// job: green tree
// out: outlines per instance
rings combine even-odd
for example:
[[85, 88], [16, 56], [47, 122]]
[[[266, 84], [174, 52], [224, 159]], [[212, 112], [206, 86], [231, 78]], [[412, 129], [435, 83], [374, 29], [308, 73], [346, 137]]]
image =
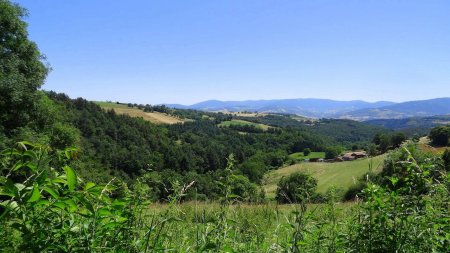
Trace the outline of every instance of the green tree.
[[306, 156], [307, 156], [311, 153], [311, 149], [309, 148], [305, 148], [303, 151], [303, 155]]
[[388, 135], [384, 134], [383, 133], [380, 137], [378, 146], [380, 151], [383, 153], [384, 153], [388, 150], [391, 145], [391, 139]]
[[405, 134], [401, 132], [400, 132], [393, 134], [391, 137], [391, 142], [394, 148], [396, 148], [400, 147], [401, 144], [407, 139]]
[[276, 192], [276, 200], [280, 203], [295, 203], [309, 199], [314, 196], [317, 186], [317, 180], [311, 176], [303, 173], [294, 173], [287, 177], [283, 177], [278, 184]]
[[332, 159], [338, 156], [342, 151], [343, 150], [339, 147], [328, 147], [325, 151], [325, 158], [328, 159]]
[[438, 126], [440, 127], [436, 127], [431, 130], [430, 133], [429, 137], [434, 145], [442, 146], [446, 146], [449, 144], [450, 134], [450, 126]]
[[29, 40], [27, 29], [27, 23], [22, 20], [27, 14], [26, 10], [17, 5], [7, 0], [0, 0], [0, 105], [0, 124], [4, 127], [6, 131], [11, 130], [17, 127], [26, 125], [34, 108], [37, 97], [37, 89], [43, 84], [49, 69], [43, 62], [44, 58], [35, 43]]

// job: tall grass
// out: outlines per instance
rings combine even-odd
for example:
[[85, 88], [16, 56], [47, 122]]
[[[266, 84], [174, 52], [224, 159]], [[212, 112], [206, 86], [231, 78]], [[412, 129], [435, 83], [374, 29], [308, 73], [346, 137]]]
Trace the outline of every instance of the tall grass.
[[[327, 202], [323, 204], [309, 204], [308, 200], [289, 205], [279, 205], [272, 203], [254, 205], [240, 202], [239, 197], [231, 194], [230, 187], [233, 163], [230, 158], [226, 175], [219, 183], [223, 190], [222, 200], [211, 204], [195, 201], [185, 203], [181, 201], [186, 191], [195, 190], [195, 184], [183, 185], [173, 182], [174, 193], [166, 204], [147, 203], [145, 194], [137, 194], [115, 179], [105, 185], [97, 185], [78, 178], [75, 171], [66, 165], [67, 160], [77, 155], [75, 150], [56, 152], [42, 146], [22, 142], [16, 147], [2, 153], [0, 181], [0, 251], [5, 252], [446, 252], [450, 246], [449, 189], [450, 177], [446, 174], [438, 181], [432, 179], [430, 173], [434, 165], [429, 163], [419, 164], [411, 157], [407, 158], [406, 174], [408, 179], [405, 187], [389, 189], [369, 182], [369, 186], [364, 192], [364, 201], [343, 204], [338, 203], [331, 189]], [[406, 190], [426, 184], [428, 190], [419, 194], [407, 194]], [[396, 184], [400, 179], [392, 178], [392, 183]]]

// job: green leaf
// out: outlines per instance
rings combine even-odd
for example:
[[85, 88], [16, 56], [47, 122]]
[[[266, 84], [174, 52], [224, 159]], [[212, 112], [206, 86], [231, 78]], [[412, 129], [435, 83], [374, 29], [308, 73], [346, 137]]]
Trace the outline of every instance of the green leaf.
[[86, 183], [85, 187], [85, 191], [89, 190], [90, 189], [95, 186], [96, 186], [96, 184], [92, 182], [87, 182], [89, 183]]
[[95, 211], [92, 205], [85, 197], [81, 195], [78, 195], [76, 196], [79, 201], [80, 202], [85, 206], [87, 210], [88, 210], [92, 213], [96, 212]]
[[73, 169], [72, 169], [68, 166], [64, 166], [64, 171], [66, 172], [67, 184], [70, 192], [73, 192], [75, 189], [77, 178], [77, 177]]
[[63, 202], [62, 202], [58, 201], [60, 202], [56, 202], [52, 205], [55, 206], [61, 209], [65, 209], [65, 208], [67, 205]]
[[76, 211], [78, 209], [76, 204], [72, 199], [68, 199], [64, 201], [65, 205], [66, 203], [69, 208], [69, 212], [73, 212], [72, 213]]
[[232, 253], [235, 251], [229, 246], [224, 246], [222, 249], [223, 252]]
[[30, 150], [28, 150], [24, 152], [23, 155], [26, 156], [30, 157], [31, 158], [36, 160], [38, 159], [36, 153]]
[[47, 186], [43, 188], [43, 190], [50, 194], [50, 195], [56, 199], [60, 198], [59, 197], [59, 194], [53, 189]]
[[119, 226], [119, 224], [115, 222], [111, 222], [109, 223], [105, 223], [107, 224], [103, 225], [103, 228], [115, 228], [118, 224]]
[[104, 208], [100, 208], [98, 211], [98, 215], [102, 217], [107, 216], [111, 216], [113, 215], [108, 209]]
[[40, 199], [41, 195], [39, 191], [38, 185], [35, 183], [33, 187], [33, 188], [30, 198], [26, 201], [30, 203], [31, 202], [35, 202]]
[[19, 162], [15, 163], [12, 169], [12, 171], [16, 171], [20, 169], [24, 166], [24, 163], [21, 161], [17, 161]]
[[13, 182], [10, 178], [8, 178], [5, 183], [1, 188], [0, 186], [0, 195], [8, 196], [13, 197], [19, 197], [19, 190], [18, 188]]
[[42, 199], [36, 202], [37, 207], [38, 206], [43, 205], [45, 206], [50, 204], [50, 202], [48, 200]]

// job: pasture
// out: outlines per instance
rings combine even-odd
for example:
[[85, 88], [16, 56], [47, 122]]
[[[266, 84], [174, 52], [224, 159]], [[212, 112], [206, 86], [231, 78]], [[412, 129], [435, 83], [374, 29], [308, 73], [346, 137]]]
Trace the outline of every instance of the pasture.
[[289, 158], [296, 161], [302, 161], [306, 159], [317, 158], [325, 158], [325, 152], [312, 152], [307, 156], [305, 156], [303, 152], [298, 152], [289, 155]]
[[220, 127], [228, 127], [233, 125], [244, 126], [242, 125], [247, 125], [254, 126], [263, 130], [266, 131], [270, 128], [270, 126], [262, 124], [255, 123], [243, 120], [240, 120], [234, 119], [230, 121], [225, 121], [220, 123], [219, 126]]
[[104, 109], [113, 109], [116, 113], [128, 115], [132, 117], [140, 117], [147, 121], [157, 124], [171, 124], [182, 123], [186, 121], [181, 119], [164, 113], [156, 112], [144, 112], [144, 111], [134, 107], [129, 107], [124, 104], [119, 104], [107, 102], [95, 102], [99, 105]]
[[375, 157], [346, 162], [328, 163], [319, 162], [315, 163], [305, 162], [286, 167], [276, 170], [271, 171], [266, 175], [264, 187], [267, 195], [270, 198], [274, 198], [276, 191], [277, 185], [281, 178], [296, 172], [301, 172], [310, 174], [318, 180], [318, 192], [325, 193], [329, 188], [333, 186], [338, 188], [347, 189], [356, 182], [356, 180], [370, 170], [370, 168], [375, 172], [381, 171], [385, 155]]

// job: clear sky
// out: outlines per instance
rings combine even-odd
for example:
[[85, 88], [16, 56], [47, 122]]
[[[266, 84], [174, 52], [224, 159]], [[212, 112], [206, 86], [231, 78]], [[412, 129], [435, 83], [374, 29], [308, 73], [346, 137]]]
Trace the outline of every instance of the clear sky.
[[446, 0], [291, 0], [172, 0], [77, 0], [73, 1], [53, 0], [21, 0], [16, 2], [29, 10], [30, 15], [27, 19], [31, 39], [35, 41], [53, 68], [43, 88], [65, 93], [72, 97], [82, 97], [92, 100], [105, 100], [142, 103], [176, 103], [189, 104], [209, 99], [232, 100], [293, 98], [326, 98], [340, 100], [360, 99], [370, 101], [383, 100], [402, 101], [440, 97], [450, 97], [450, 1]]

